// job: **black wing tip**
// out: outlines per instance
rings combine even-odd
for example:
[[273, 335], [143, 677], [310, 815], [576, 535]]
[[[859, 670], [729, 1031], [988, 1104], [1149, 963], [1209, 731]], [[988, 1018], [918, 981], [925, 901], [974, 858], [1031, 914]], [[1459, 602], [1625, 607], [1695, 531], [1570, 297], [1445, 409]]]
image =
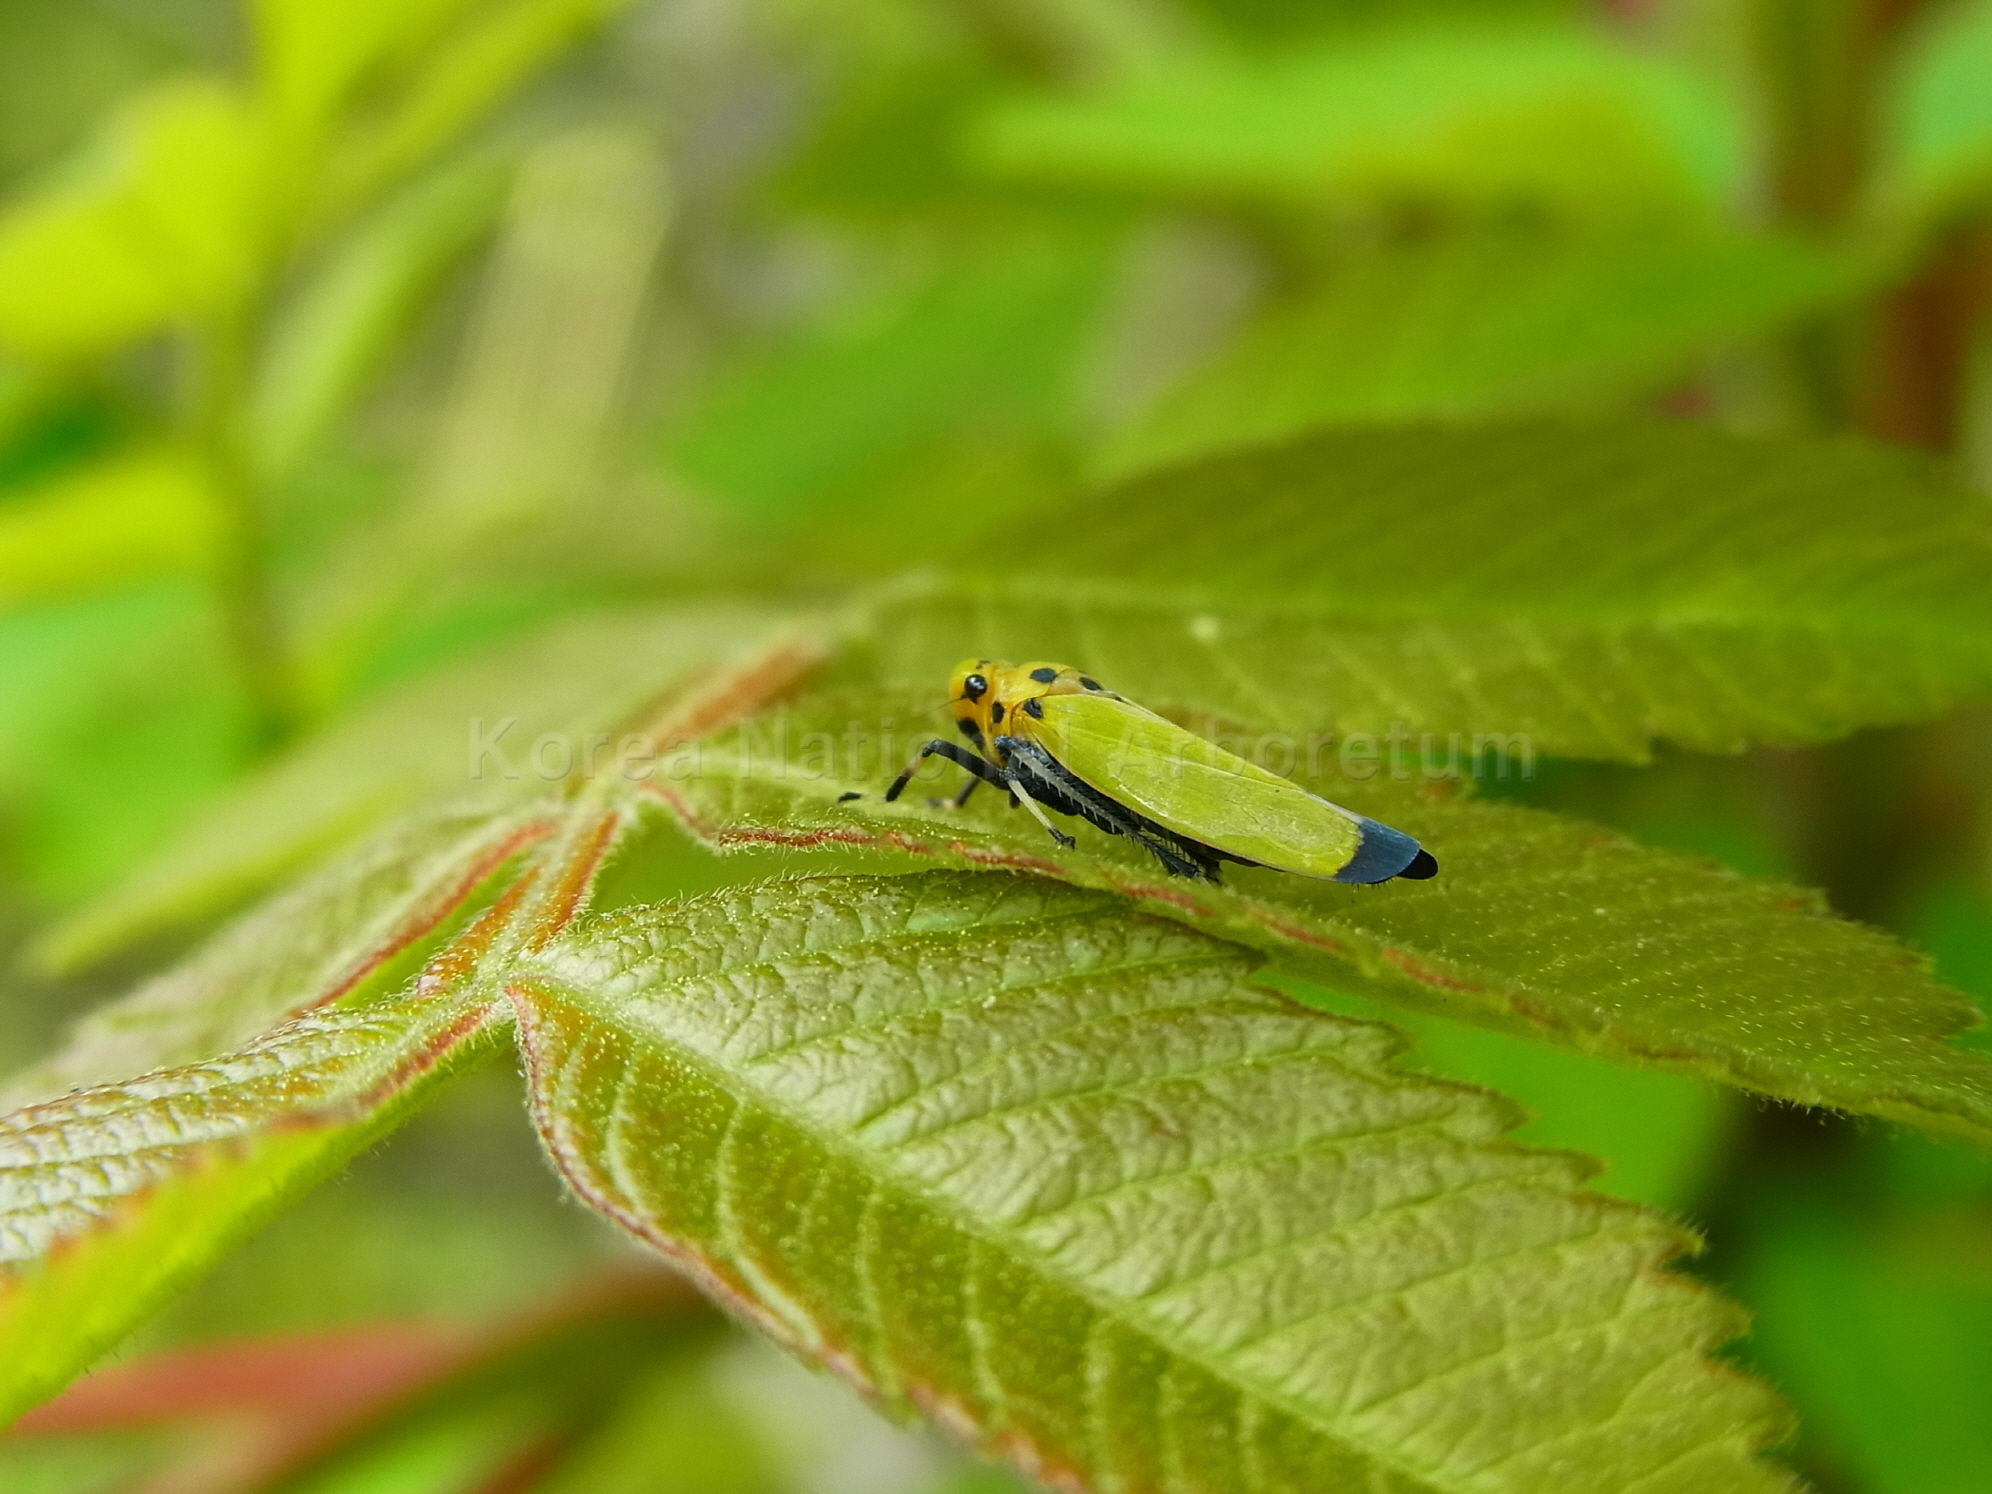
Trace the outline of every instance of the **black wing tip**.
[[1420, 848], [1410, 863], [1396, 874], [1400, 878], [1414, 880], [1425, 880], [1434, 877], [1439, 869], [1438, 863], [1429, 851]]
[[1360, 834], [1354, 854], [1333, 880], [1356, 885], [1375, 885], [1400, 876], [1417, 880], [1431, 877], [1438, 870], [1436, 860], [1411, 836], [1367, 817], [1358, 817]]

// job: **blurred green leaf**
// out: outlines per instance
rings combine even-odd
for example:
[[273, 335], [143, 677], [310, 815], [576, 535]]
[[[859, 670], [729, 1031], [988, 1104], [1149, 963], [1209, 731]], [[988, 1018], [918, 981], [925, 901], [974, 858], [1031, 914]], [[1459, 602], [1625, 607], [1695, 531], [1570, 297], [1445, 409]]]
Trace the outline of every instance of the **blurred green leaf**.
[[481, 157], [442, 172], [399, 197], [328, 252], [316, 272], [275, 319], [251, 393], [251, 440], [263, 469], [281, 475], [325, 433], [396, 346], [422, 324], [422, 315], [447, 274], [491, 227], [501, 208], [509, 173], [506, 162]]
[[[1978, 878], [1940, 881], [1923, 889], [1904, 919], [1917, 945], [1928, 952], [1949, 981], [1982, 1003], [1992, 1002], [1992, 891]], [[1980, 1040], [1992, 1047], [1992, 1032]]]
[[1992, 1205], [1981, 1199], [1975, 1208], [1885, 1210], [1783, 1188], [1754, 1203], [1750, 1232], [1755, 1244], [1742, 1281], [1755, 1312], [1754, 1358], [1775, 1374], [1814, 1416], [1807, 1435], [1851, 1485], [1874, 1494], [1977, 1494], [1992, 1463], [1992, 1262]]
[[1845, 292], [1850, 278], [1847, 265], [1796, 240], [1739, 237], [1587, 236], [1573, 239], [1511, 231], [1446, 236], [1432, 242], [1387, 245], [1342, 259], [1319, 290], [1269, 306], [1234, 344], [1110, 442], [1102, 466], [1119, 474], [1239, 445], [1291, 437], [1321, 424], [1599, 406], [1680, 375], [1710, 343], [1766, 330]]
[[753, 1433], [697, 1366], [665, 1365], [620, 1390], [615, 1413], [536, 1490], [536, 1494], [776, 1494], [783, 1486]]
[[1303, 757], [1316, 733], [1398, 735], [1414, 752], [1647, 759], [1655, 737], [1705, 751], [1833, 738], [1862, 725], [1927, 718], [1992, 683], [1992, 506], [1928, 460], [1846, 440], [1745, 439], [1683, 424], [1625, 423], [1357, 429], [1224, 456], [1104, 489], [1070, 505], [992, 526], [951, 570], [881, 603], [875, 619], [879, 671], [890, 685], [935, 691], [960, 657], [1067, 659], [1151, 706], [1282, 733]]
[[1457, 14], [1483, 17], [1492, 13], [1566, 15], [1580, 10], [1583, 0], [1190, 0], [1194, 10], [1242, 37], [1284, 39], [1358, 22], [1397, 21], [1409, 17]]
[[439, 1417], [298, 1485], [298, 1494], [481, 1494], [494, 1487], [503, 1490], [529, 1475], [544, 1458], [541, 1439], [550, 1432], [515, 1398], [502, 1398], [496, 1406], [459, 1408], [454, 1415]]
[[[1020, 868], [1141, 899], [1155, 910], [1260, 950], [1283, 970], [1329, 987], [1603, 1057], [1940, 1130], [1992, 1140], [1992, 1059], [1944, 1041], [1984, 1020], [1970, 1001], [1936, 982], [1916, 955], [1880, 931], [1833, 917], [1817, 894], [1672, 852], [1647, 849], [1582, 820], [1450, 795], [1412, 764], [1367, 781], [1314, 774], [1287, 758], [1325, 797], [1414, 834], [1440, 861], [1434, 881], [1358, 888], [1257, 868], [1226, 868], [1224, 887], [1173, 879], [1130, 843], [1082, 828], [1078, 848], [1057, 849], [1031, 817], [1006, 812], [996, 794], [956, 812], [907, 799], [887, 805], [874, 790], [928, 734], [914, 696], [812, 698], [704, 746], [696, 774], [652, 785], [697, 831], [718, 844], [863, 845], [974, 866]], [[838, 760], [838, 742], [872, 743], [872, 761]]]
[[535, 637], [498, 647], [395, 686], [239, 785], [118, 889], [52, 930], [45, 950], [65, 963], [96, 956], [143, 934], [218, 911], [336, 846], [414, 807], [458, 803], [498, 817], [568, 781], [612, 774], [622, 736], [642, 725], [645, 712], [676, 696], [695, 698], [700, 685], [760, 656], [774, 619], [745, 607], [708, 609], [634, 608], [573, 617]]
[[[242, 1480], [222, 1494], [366, 1494], [401, 1477], [413, 1477], [423, 1489], [472, 1491], [564, 1487], [561, 1472], [619, 1434], [627, 1445], [638, 1416], [653, 1416], [658, 1445], [673, 1429], [680, 1454], [725, 1447], [729, 1426], [699, 1374], [723, 1322], [675, 1275], [627, 1268], [501, 1326], [430, 1378], [369, 1408], [371, 1412], [259, 1476]], [[662, 1494], [702, 1485], [659, 1483], [636, 1486]], [[455, 1448], [455, 1456], [438, 1455], [439, 1446]]]
[[1108, 287], [1114, 242], [1108, 233], [1080, 233], [987, 243], [952, 258], [901, 297], [890, 297], [752, 360], [723, 381], [685, 417], [667, 444], [667, 458], [677, 470], [749, 515], [766, 520], [820, 510], [887, 480], [919, 453], [950, 436], [999, 436], [1005, 432], [1055, 432], [1069, 425], [1085, 338]]
[[992, 112], [971, 137], [973, 156], [995, 174], [1034, 181], [1198, 197], [1423, 209], [1474, 216], [1524, 205], [1575, 220], [1716, 221], [1734, 198], [1745, 168], [1741, 121], [1694, 75], [1612, 44], [1588, 27], [1456, 19], [1354, 32], [1323, 43], [1267, 53], [1209, 51], [1137, 69], [1080, 97], [1021, 100]]
[[685, 511], [617, 479], [620, 426], [641, 341], [646, 295], [668, 223], [667, 178], [648, 132], [619, 125], [597, 125], [556, 132], [519, 159], [502, 224], [463, 333], [455, 371], [423, 443], [427, 449], [401, 502], [320, 566], [301, 608], [313, 638], [307, 669], [320, 680], [339, 681], [380, 662], [397, 631], [467, 605], [529, 612], [550, 593], [600, 591], [604, 580], [699, 572]]
[[[483, 0], [456, 27], [419, 51], [421, 65], [397, 95], [373, 112], [348, 123], [330, 149], [313, 203], [306, 205], [316, 221], [325, 222], [363, 202], [427, 162], [583, 36], [622, 9], [627, 0]], [[464, 0], [451, 0], [451, 9], [460, 10]], [[446, 0], [428, 0], [429, 6], [440, 7]]]
[[[426, 162], [619, 5], [617, 0], [493, 0], [450, 29], [467, 0], [327, 7], [268, 0], [258, 14], [265, 79], [254, 101], [218, 79], [191, 79], [157, 87], [126, 104], [97, 145], [68, 171], [15, 203], [0, 221], [0, 343], [27, 357], [56, 361], [92, 356], [186, 318], [229, 312], [266, 281], [278, 252], [335, 224]], [[359, 108], [368, 81], [397, 85]]]
[[395, 539], [418, 557], [420, 581], [430, 578], [436, 551], [462, 552], [474, 538], [586, 500], [600, 468], [638, 332], [648, 280], [664, 236], [668, 213], [661, 161], [644, 131], [618, 126], [594, 126], [557, 133], [528, 153], [519, 167], [504, 226], [447, 406], [441, 413], [434, 456]]
[[1782, 1428], [1770, 1395], [1704, 1357], [1741, 1325], [1717, 1299], [1655, 1268], [1692, 1242], [1655, 1216], [1582, 1193], [1579, 1161], [1502, 1142], [1513, 1113], [1493, 1097], [1415, 1078], [1391, 1066], [1388, 1030], [1312, 1014], [1244, 984], [1252, 963], [1240, 950], [1102, 898], [1033, 879], [948, 875], [802, 882], [619, 915], [577, 929], [512, 978], [543, 1136], [577, 1191], [642, 1239], [684, 1263], [802, 1357], [826, 1364], [888, 1404], [941, 1412], [969, 1440], [1072, 1487], [1362, 1484], [1410, 1490], [1620, 1490], [1638, 1484], [1727, 1491], [1786, 1489], [1788, 1479], [1752, 1453]]
[[1992, 191], [1992, 78], [1992, 4], [1982, 0], [1959, 0], [1951, 5], [1932, 7], [1902, 59], [1886, 101], [1873, 189], [1878, 209], [1900, 221], [1925, 227], [1966, 209]]
[[203, 569], [212, 558], [219, 515], [211, 484], [203, 466], [184, 450], [126, 450], [88, 463], [73, 465], [0, 506], [0, 607], [11, 607], [169, 572]]
[[123, 1494], [149, 1471], [158, 1467], [172, 1439], [154, 1432], [72, 1439], [0, 1439], [0, 1477], [11, 1494]]
[[263, 163], [251, 113], [237, 91], [215, 81], [192, 80], [155, 87], [126, 104], [83, 158], [10, 205], [0, 220], [0, 344], [27, 358], [57, 362], [92, 356], [187, 317], [222, 312], [249, 291], [267, 235], [258, 198]]
[[567, 1446], [638, 1402], [665, 1416], [679, 1410], [664, 1392], [666, 1373], [686, 1410], [718, 1411], [699, 1376], [721, 1321], [682, 1280], [658, 1269], [625, 1265], [524, 1311], [513, 1303], [494, 1325], [469, 1333], [428, 1322], [376, 1318], [341, 1332], [227, 1337], [131, 1358], [104, 1369], [18, 1424], [12, 1440], [0, 1440], [0, 1471], [25, 1444], [142, 1427], [178, 1424], [179, 1439], [157, 1448], [151, 1472], [163, 1483], [215, 1494], [269, 1494], [400, 1488], [404, 1478], [424, 1488], [486, 1490], [492, 1477], [537, 1475], [561, 1461]]
[[871, 68], [852, 77], [830, 103], [826, 117], [783, 174], [778, 192], [783, 203], [803, 210], [861, 217], [885, 217], [960, 205], [989, 196], [988, 184], [963, 163], [960, 139], [968, 119], [999, 97], [1008, 79], [988, 58], [950, 51], [943, 56], [921, 55], [910, 65]]
[[38, 371], [0, 365], [0, 507], [68, 468], [107, 454], [129, 437], [130, 418], [105, 391]]
[[630, 1247], [593, 1216], [573, 1208], [549, 1174], [524, 1108], [513, 1065], [494, 1061], [450, 1081], [384, 1145], [355, 1158], [334, 1183], [304, 1196], [134, 1334], [120, 1354], [143, 1354], [230, 1338], [353, 1333], [382, 1318], [455, 1330], [501, 1323], [525, 1304], [546, 1303], [630, 1262]]
[[464, 1001], [417, 997], [306, 1014], [225, 1057], [71, 1094], [0, 1118], [0, 1423], [52, 1393], [278, 1209], [397, 1123], [434, 1083], [476, 1052], [487, 1012]]
[[239, 718], [222, 667], [210, 604], [190, 575], [0, 612], [0, 806], [6, 874], [15, 892], [50, 910], [100, 892], [179, 826], [196, 806], [240, 770]]
[[933, 1494], [1029, 1494], [1029, 1486], [1024, 1485], [1014, 1476], [1001, 1469], [976, 1467], [961, 1472], [947, 1479], [934, 1489]]
[[333, 8], [307, 0], [252, 0], [259, 72], [272, 125], [308, 150], [338, 120], [359, 92], [403, 81], [402, 75], [418, 68], [449, 26], [468, 9], [478, 9], [484, 0], [349, 0]]

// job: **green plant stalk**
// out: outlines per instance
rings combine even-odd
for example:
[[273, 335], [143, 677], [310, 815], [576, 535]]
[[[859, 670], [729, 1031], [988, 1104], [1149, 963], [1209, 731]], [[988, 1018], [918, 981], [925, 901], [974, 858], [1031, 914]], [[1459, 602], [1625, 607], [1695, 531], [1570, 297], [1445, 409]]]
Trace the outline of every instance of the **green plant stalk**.
[[188, 417], [192, 442], [208, 471], [218, 519], [213, 578], [231, 659], [249, 712], [252, 746], [259, 755], [283, 744], [297, 729], [295, 677], [283, 636], [271, 579], [266, 493], [245, 446], [241, 427], [246, 409], [249, 313], [238, 310], [215, 316], [191, 335], [189, 351], [191, 382]]

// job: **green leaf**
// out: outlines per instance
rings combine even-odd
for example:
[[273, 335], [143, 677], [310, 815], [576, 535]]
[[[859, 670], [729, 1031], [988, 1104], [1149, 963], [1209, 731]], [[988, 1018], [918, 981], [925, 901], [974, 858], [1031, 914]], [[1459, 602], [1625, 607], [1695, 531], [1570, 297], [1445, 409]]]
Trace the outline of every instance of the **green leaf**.
[[1704, 1207], [1710, 1189], [1726, 1165], [1741, 1101], [1735, 1093], [1678, 1073], [1637, 1067], [1406, 1008], [1330, 992], [1310, 982], [1282, 980], [1278, 987], [1309, 1006], [1362, 1020], [1389, 1021], [1412, 1040], [1404, 1062], [1435, 1076], [1494, 1090], [1524, 1105], [1531, 1117], [1514, 1135], [1525, 1144], [1578, 1151], [1598, 1159], [1605, 1168], [1594, 1186], [1616, 1197], [1682, 1214]]
[[[1440, 876], [1431, 882], [1355, 888], [1256, 868], [1226, 868], [1224, 887], [1171, 879], [1141, 850], [1081, 826], [1078, 848], [1058, 850], [1029, 816], [1005, 812], [993, 793], [955, 813], [908, 797], [888, 806], [877, 793], [881, 765], [918, 746], [920, 713], [905, 697], [846, 697], [807, 702], [705, 747], [695, 775], [652, 785], [695, 830], [718, 844], [855, 845], [894, 849], [964, 865], [1026, 868], [1137, 898], [1155, 910], [1260, 950], [1283, 970], [1349, 992], [1634, 1064], [1652, 1065], [1777, 1096], [1992, 1140], [1992, 1059], [1943, 1041], [1983, 1020], [1968, 1000], [1934, 982], [1920, 959], [1884, 933], [1831, 916], [1818, 895], [1675, 853], [1651, 850], [1576, 819], [1454, 796], [1405, 763], [1370, 781], [1309, 776], [1322, 795], [1415, 835], [1440, 861]], [[887, 720], [911, 724], [872, 762], [825, 761], [821, 743], [886, 740]], [[842, 793], [868, 790], [860, 801], [839, 803]]]
[[[62, 1050], [0, 1087], [0, 1099], [16, 1104], [67, 1090], [225, 1054], [284, 1020], [379, 985], [426, 949], [429, 940], [486, 879], [554, 831], [556, 803], [500, 814], [477, 811], [416, 816], [390, 825], [224, 930], [180, 965], [82, 1019]], [[72, 945], [51, 950], [54, 959], [74, 962], [92, 951]]]
[[1109, 236], [1087, 233], [1022, 239], [963, 253], [901, 294], [886, 296], [746, 363], [690, 411], [667, 445], [667, 460], [692, 481], [756, 517], [780, 517], [829, 505], [875, 487], [922, 448], [952, 434], [1056, 430], [1069, 421], [1086, 331], [1108, 288], [1114, 245]]
[[15, 883], [43, 908], [68, 907], [99, 894], [167, 838], [240, 773], [240, 704], [222, 664], [211, 599], [190, 576], [76, 597], [51, 605], [0, 612], [0, 800]]
[[336, 123], [360, 91], [406, 80], [404, 76], [467, 9], [478, 9], [481, 0], [351, 0], [332, 9], [308, 0], [257, 0], [253, 6], [259, 72], [268, 111], [277, 129], [306, 145]]
[[1580, 8], [1568, 0], [1192, 0], [1192, 8], [1232, 35], [1265, 43], [1281, 41], [1355, 24], [1437, 15], [1567, 14]]
[[0, 1118], [0, 1424], [61, 1387], [146, 1316], [289, 1201], [399, 1122], [439, 1080], [479, 1052], [489, 1010], [473, 1002], [418, 994], [388, 1002], [308, 1013], [226, 1056], [64, 1096]]
[[350, 121], [328, 149], [323, 180], [315, 183], [317, 201], [307, 206], [322, 223], [363, 202], [425, 164], [570, 47], [621, 9], [627, 0], [487, 0], [437, 43], [409, 48], [422, 63], [401, 90], [376, 111]]
[[848, 69], [841, 89], [829, 99], [810, 139], [785, 168], [777, 190], [780, 203], [812, 215], [890, 219], [901, 215], [968, 206], [989, 196], [987, 183], [965, 170], [958, 141], [965, 120], [1001, 94], [1007, 80], [1004, 71], [985, 55], [939, 47], [909, 56], [871, 57]]
[[1733, 1310], [1658, 1266], [1692, 1241], [1658, 1217], [1581, 1192], [1581, 1161], [1503, 1143], [1514, 1114], [1497, 1099], [1395, 1070], [1388, 1030], [1313, 1014], [1248, 985], [1245, 953], [1104, 898], [1033, 879], [973, 875], [801, 882], [618, 915], [577, 929], [511, 979], [543, 1137], [581, 1196], [693, 1272], [800, 1355], [827, 1365], [889, 1406], [917, 1408], [1043, 1479], [1076, 1489], [1357, 1487], [1394, 1491], [1778, 1490], [1791, 1482], [1752, 1453], [1783, 1428], [1770, 1394], [1705, 1357], [1741, 1326]]
[[1878, 210], [1901, 221], [1928, 225], [1965, 211], [1992, 189], [1992, 97], [1985, 84], [1992, 71], [1992, 2], [1965, 0], [1932, 10], [1905, 52], [1886, 100], [1873, 190]]
[[1248, 443], [1290, 438], [1321, 424], [1600, 406], [1679, 375], [1711, 341], [1761, 330], [1826, 301], [1849, 282], [1847, 266], [1798, 241], [1768, 238], [1589, 235], [1575, 239], [1511, 232], [1448, 235], [1427, 245], [1394, 245], [1357, 254], [1332, 267], [1322, 288], [1267, 308], [1237, 341], [1110, 443], [1103, 466], [1120, 474]]
[[630, 127], [599, 125], [555, 133], [525, 153], [448, 406], [441, 415], [434, 459], [401, 525], [370, 560], [374, 571], [392, 571], [395, 546], [417, 557], [406, 582], [418, 587], [434, 584], [434, 553], [459, 553], [562, 508], [579, 508], [602, 481], [601, 465], [640, 330], [645, 291], [666, 225], [662, 167], [651, 140]]
[[153, 576], [202, 569], [212, 557], [219, 510], [206, 469], [188, 453], [170, 448], [127, 450], [63, 468], [56, 475], [11, 496], [0, 512], [0, 607], [12, 607]]
[[622, 1384], [614, 1415], [560, 1466], [535, 1494], [777, 1494], [788, 1485], [774, 1475], [766, 1447], [698, 1366], [667, 1365], [637, 1379], [634, 1385]]
[[[279, 474], [292, 466], [327, 429], [401, 339], [421, 323], [421, 314], [447, 274], [489, 229], [500, 209], [510, 171], [500, 160], [481, 158], [435, 176], [386, 207], [328, 253], [323, 264], [277, 319], [252, 388], [251, 436], [262, 467]], [[310, 4], [299, 8], [322, 14], [323, 7]]]
[[224, 311], [248, 291], [267, 228], [257, 204], [263, 163], [252, 120], [242, 97], [221, 83], [194, 80], [161, 85], [131, 101], [109, 124], [102, 138], [66, 172], [15, 202], [0, 219], [0, 343], [28, 358], [57, 361], [93, 356], [190, 316]]
[[633, 608], [576, 617], [529, 639], [513, 642], [398, 685], [340, 720], [224, 797], [110, 895], [82, 910], [50, 932], [43, 951], [64, 967], [100, 955], [145, 933], [216, 913], [342, 842], [417, 806], [458, 804], [497, 816], [550, 792], [557, 784], [613, 775], [624, 738], [645, 725], [646, 712], [730, 699], [729, 691], [747, 689], [741, 710], [757, 707], [754, 684], [771, 691], [792, 678], [810, 655], [771, 638], [769, 615], [742, 609]]
[[1352, 430], [1218, 458], [1110, 488], [1045, 516], [1006, 520], [966, 551], [960, 569], [882, 603], [875, 616], [878, 671], [892, 686], [938, 694], [948, 669], [963, 656], [1070, 661], [1147, 706], [1283, 733], [1302, 760], [1321, 747], [1315, 733], [1406, 734], [1414, 754], [1426, 732], [1442, 757], [1454, 732], [1458, 750], [1645, 760], [1656, 737], [1703, 751], [1822, 740], [1864, 725], [1929, 718], [1992, 681], [1992, 508], [1928, 460], [1848, 441], [1756, 440], [1676, 424], [1620, 424]]
[[1783, 1187], [1747, 1201], [1749, 1250], [1742, 1279], [1762, 1328], [1752, 1350], [1809, 1409], [1807, 1436], [1855, 1486], [1882, 1494], [1971, 1494], [1992, 1464], [1992, 1423], [1984, 1416], [1985, 1388], [1992, 1380], [1992, 1291], [1982, 1201], [1939, 1207], [1869, 1196], [1849, 1197], [1842, 1184], [1831, 1197]]
[[[518, 1315], [445, 1363], [440, 1374], [390, 1393], [344, 1424], [333, 1439], [320, 1438], [241, 1490], [239, 1494], [301, 1494], [333, 1488], [401, 1488], [382, 1471], [428, 1460], [421, 1451], [475, 1428], [469, 1437], [493, 1484], [511, 1475], [514, 1487], [542, 1490], [620, 1431], [630, 1444], [628, 1423], [646, 1412], [674, 1431], [680, 1453], [700, 1451], [690, 1418], [699, 1417], [723, 1438], [732, 1428], [702, 1377], [724, 1322], [679, 1278], [666, 1272], [633, 1270], [627, 1261], [571, 1294]], [[444, 1461], [438, 1489], [487, 1488], [485, 1482], [464, 1485], [465, 1457]], [[548, 1482], [516, 1483], [528, 1468], [551, 1476]], [[645, 1489], [692, 1491], [700, 1485], [659, 1482]]]
[[970, 140], [978, 159], [998, 174], [1034, 180], [1212, 198], [1410, 208], [1476, 215], [1524, 204], [1576, 219], [1719, 220], [1742, 176], [1741, 126], [1697, 81], [1667, 65], [1610, 44], [1588, 27], [1456, 20], [1371, 30], [1267, 54], [1208, 52], [1137, 69], [1084, 97], [1023, 100], [991, 113]]

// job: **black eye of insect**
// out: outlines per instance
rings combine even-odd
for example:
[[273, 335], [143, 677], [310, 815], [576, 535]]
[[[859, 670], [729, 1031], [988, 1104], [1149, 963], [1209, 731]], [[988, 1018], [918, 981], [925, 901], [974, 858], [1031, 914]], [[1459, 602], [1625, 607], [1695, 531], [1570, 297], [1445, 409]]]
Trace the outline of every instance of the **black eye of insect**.
[[986, 678], [980, 674], [969, 674], [964, 681], [964, 696], [971, 701], [978, 701], [988, 691], [988, 684]]

